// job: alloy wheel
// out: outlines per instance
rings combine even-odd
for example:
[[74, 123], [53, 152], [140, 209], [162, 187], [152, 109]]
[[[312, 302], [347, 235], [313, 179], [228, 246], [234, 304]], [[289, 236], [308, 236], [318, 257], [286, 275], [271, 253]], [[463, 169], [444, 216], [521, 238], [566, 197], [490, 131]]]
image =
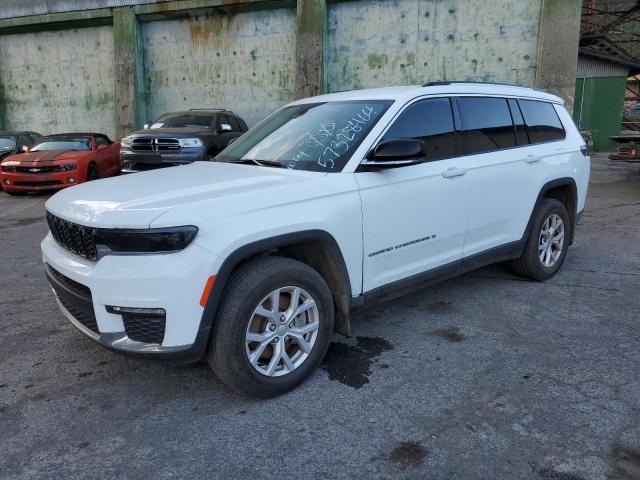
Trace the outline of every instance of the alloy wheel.
[[245, 339], [245, 346], [247, 358], [254, 369], [265, 376], [274, 377], [285, 375], [293, 371], [302, 365], [312, 351], [318, 335], [319, 321], [319, 311], [315, 300], [307, 291], [297, 286], [288, 286], [274, 290], [262, 299], [254, 310], [246, 330]]
[[554, 213], [547, 218], [543, 223], [539, 238], [538, 249], [538, 256], [542, 265], [547, 268], [549, 268], [556, 264], [562, 253], [564, 242], [565, 228], [561, 217]]

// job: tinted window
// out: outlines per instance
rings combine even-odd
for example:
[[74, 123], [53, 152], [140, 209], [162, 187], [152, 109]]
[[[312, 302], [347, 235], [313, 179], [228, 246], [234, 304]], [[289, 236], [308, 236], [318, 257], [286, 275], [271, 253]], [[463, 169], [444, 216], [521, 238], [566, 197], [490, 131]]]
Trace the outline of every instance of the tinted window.
[[514, 99], [509, 99], [508, 102], [512, 117], [515, 127], [516, 141], [517, 145], [527, 145], [529, 142], [527, 131], [520, 109], [516, 100]]
[[32, 141], [30, 137], [26, 134], [23, 134], [19, 136], [18, 141], [18, 147], [21, 148], [24, 146], [31, 147], [32, 145]]
[[538, 143], [565, 139], [565, 132], [555, 109], [551, 103], [529, 100], [518, 100], [526, 124], [528, 129], [529, 138], [532, 143]]
[[29, 135], [32, 141], [32, 143], [35, 143], [39, 141], [41, 137], [40, 135], [33, 133], [29, 134]]
[[110, 145], [110, 143], [106, 137], [101, 136], [97, 136], [96, 139], [96, 144], [97, 146], [104, 145]]
[[424, 142], [424, 152], [427, 159], [432, 160], [451, 157], [456, 155], [456, 136], [450, 100], [446, 98], [438, 98], [419, 101], [407, 108], [399, 117], [385, 134], [384, 139], [401, 138], [410, 138], [419, 139]]
[[514, 128], [506, 99], [496, 98], [461, 97], [457, 99], [462, 126], [462, 130], [465, 131], [465, 149], [467, 153], [486, 152], [499, 149], [512, 147], [516, 146]]
[[235, 132], [239, 132], [241, 131], [239, 126], [234, 116], [228, 115], [227, 117], [228, 121], [231, 126], [233, 131]]
[[248, 130], [246, 123], [241, 119], [239, 118], [237, 118], [238, 122], [242, 132], [244, 132]]
[[209, 114], [191, 113], [187, 114], [165, 114], [153, 123], [150, 128], [209, 128], [213, 121], [213, 115]]

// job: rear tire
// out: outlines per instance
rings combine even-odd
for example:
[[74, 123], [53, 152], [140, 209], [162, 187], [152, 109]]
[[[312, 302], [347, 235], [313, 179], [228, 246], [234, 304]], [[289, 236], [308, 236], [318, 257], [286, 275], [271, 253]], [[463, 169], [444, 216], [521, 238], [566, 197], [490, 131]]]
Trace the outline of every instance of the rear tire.
[[572, 226], [566, 208], [560, 201], [545, 197], [534, 210], [532, 227], [521, 257], [511, 262], [512, 269], [519, 275], [539, 281], [544, 281], [551, 277], [559, 270], [563, 263], [568, 249]]
[[328, 348], [333, 329], [334, 313], [332, 296], [328, 286], [318, 272], [302, 262], [282, 257], [264, 257], [250, 262], [239, 268], [231, 277], [218, 312], [207, 355], [211, 368], [223, 382], [244, 395], [260, 398], [274, 397], [293, 389], [305, 380], [320, 364]]

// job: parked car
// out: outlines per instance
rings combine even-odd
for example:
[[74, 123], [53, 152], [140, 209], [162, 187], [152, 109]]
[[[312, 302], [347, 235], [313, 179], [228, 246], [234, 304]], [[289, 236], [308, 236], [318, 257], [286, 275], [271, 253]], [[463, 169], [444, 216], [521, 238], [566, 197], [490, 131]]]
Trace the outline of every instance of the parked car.
[[[42, 137], [39, 133], [27, 131], [0, 131], [0, 163], [4, 157], [11, 155], [16, 154], [30, 147]], [[0, 182], [0, 190], [2, 190], [2, 182]]]
[[528, 88], [451, 82], [420, 87], [398, 87], [337, 93], [297, 101], [277, 111], [219, 154], [213, 162], [200, 162], [181, 168], [121, 177], [107, 183], [81, 186], [55, 195], [46, 204], [50, 233], [41, 243], [46, 272], [64, 314], [81, 332], [112, 350], [143, 357], [192, 361], [205, 355], [214, 371], [225, 383], [250, 396], [275, 396], [300, 384], [321, 363], [334, 329], [349, 335], [349, 312], [420, 284], [441, 280], [496, 262], [509, 260], [517, 273], [541, 282], [553, 276], [563, 263], [584, 207], [591, 163], [584, 141], [559, 97]]
[[29, 151], [6, 157], [0, 164], [0, 180], [6, 192], [12, 195], [23, 195], [32, 191], [60, 189], [99, 178], [117, 175], [120, 171], [119, 150], [119, 143], [113, 143], [106, 135], [97, 133], [67, 133], [42, 137]]
[[145, 125], [145, 129], [131, 134], [121, 140], [122, 173], [129, 173], [186, 164], [201, 160], [210, 160], [228, 145], [232, 141], [247, 131], [246, 123], [238, 116], [230, 111], [222, 109], [193, 109], [189, 111], [166, 113], [150, 125]]
[[624, 127], [629, 130], [633, 130], [640, 131], [640, 103], [636, 103], [627, 109], [623, 112], [623, 117]]

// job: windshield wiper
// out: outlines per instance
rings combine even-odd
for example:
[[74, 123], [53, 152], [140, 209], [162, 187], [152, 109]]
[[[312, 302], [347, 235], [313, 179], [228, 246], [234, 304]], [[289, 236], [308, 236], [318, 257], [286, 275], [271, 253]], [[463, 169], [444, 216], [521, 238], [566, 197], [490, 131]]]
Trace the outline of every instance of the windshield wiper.
[[265, 166], [279, 168], [288, 168], [287, 166], [277, 161], [269, 160], [260, 160], [245, 158], [246, 159], [232, 160], [227, 163], [246, 164], [252, 164], [260, 166]]

